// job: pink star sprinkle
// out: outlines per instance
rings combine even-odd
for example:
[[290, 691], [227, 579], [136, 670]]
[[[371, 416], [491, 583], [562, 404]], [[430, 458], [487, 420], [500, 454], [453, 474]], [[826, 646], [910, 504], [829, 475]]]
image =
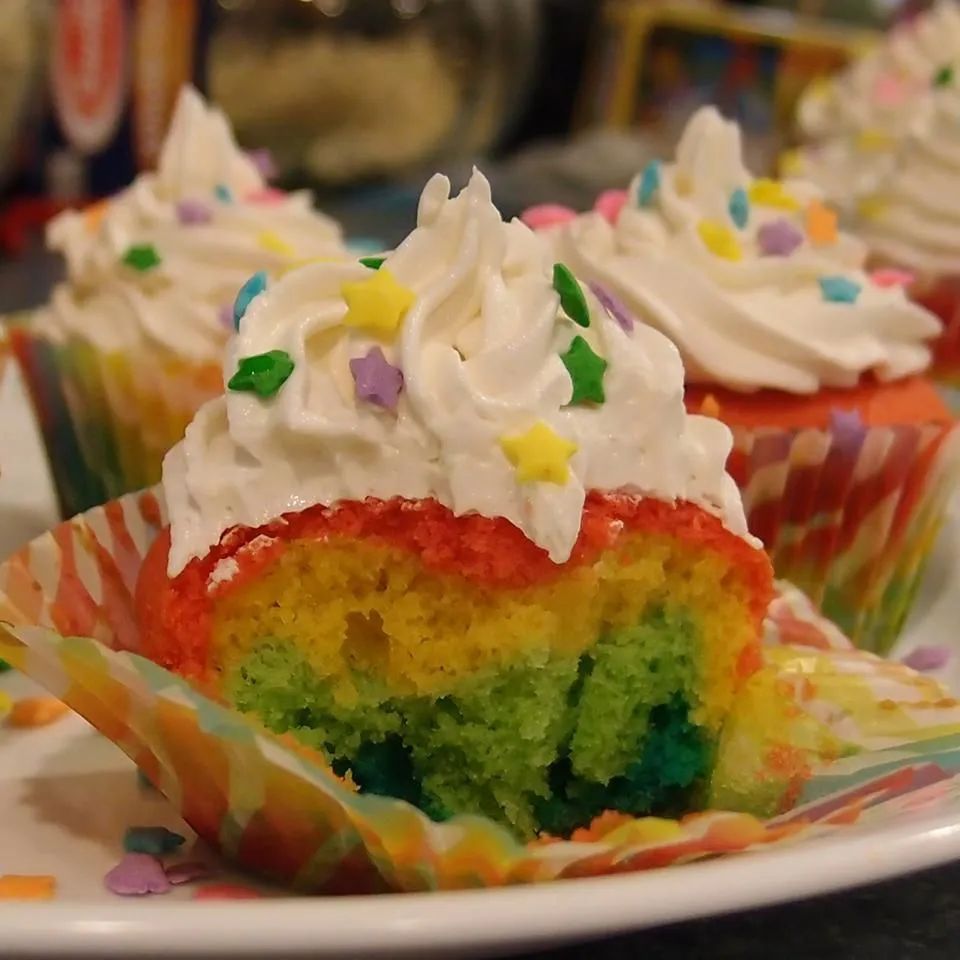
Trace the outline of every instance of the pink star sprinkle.
[[354, 378], [357, 398], [394, 411], [398, 402], [398, 397], [403, 384], [403, 376], [401, 371], [387, 361], [380, 347], [372, 347], [365, 357], [350, 359], [349, 366]]
[[283, 191], [270, 187], [266, 187], [261, 189], [253, 191], [245, 195], [244, 199], [249, 202], [256, 204], [267, 205], [275, 205], [281, 203], [285, 199], [286, 195]]
[[914, 282], [915, 278], [914, 274], [904, 270], [892, 269], [880, 269], [871, 273], [871, 280], [877, 286], [882, 288], [901, 287], [905, 287], [909, 286]]
[[104, 882], [107, 889], [120, 896], [138, 896], [167, 893], [171, 886], [160, 861], [152, 855], [141, 853], [129, 853], [105, 875]]
[[621, 211], [628, 199], [628, 192], [624, 190], [607, 190], [600, 194], [594, 204], [594, 211], [601, 214], [610, 224], [616, 223]]
[[522, 213], [520, 218], [522, 222], [535, 231], [561, 225], [570, 221], [576, 217], [575, 211], [570, 208], [557, 204], [542, 204], [528, 208]]
[[908, 90], [903, 81], [895, 74], [886, 73], [876, 79], [873, 89], [873, 99], [882, 106], [897, 106], [903, 103], [907, 96]]

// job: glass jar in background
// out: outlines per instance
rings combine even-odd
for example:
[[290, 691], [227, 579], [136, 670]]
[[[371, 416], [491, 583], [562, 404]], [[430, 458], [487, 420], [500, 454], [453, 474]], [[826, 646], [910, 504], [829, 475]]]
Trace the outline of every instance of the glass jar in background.
[[218, 0], [218, 13], [209, 49], [208, 80], [211, 96], [225, 108], [244, 145], [269, 147], [284, 177], [334, 184], [401, 175], [429, 166], [438, 167], [476, 157], [498, 141], [521, 110], [535, 60], [539, 18], [538, 0]]

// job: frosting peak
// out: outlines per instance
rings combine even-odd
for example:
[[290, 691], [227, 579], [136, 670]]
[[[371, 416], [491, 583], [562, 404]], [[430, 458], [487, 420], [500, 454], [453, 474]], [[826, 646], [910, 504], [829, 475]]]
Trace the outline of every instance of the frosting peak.
[[435, 498], [455, 512], [507, 518], [560, 563], [569, 556], [578, 534], [587, 490], [624, 490], [659, 498], [692, 500], [721, 515], [731, 530], [746, 535], [739, 495], [724, 467], [732, 441], [725, 425], [684, 412], [681, 362], [674, 346], [649, 326], [629, 331], [561, 265], [554, 265], [544, 241], [518, 221], [505, 223], [492, 203], [487, 179], [477, 172], [455, 198], [445, 177], [435, 176], [420, 199], [417, 227], [384, 262], [317, 264], [297, 269], [255, 297], [242, 313], [238, 333], [226, 354], [225, 380], [244, 370], [235, 387], [203, 408], [163, 466], [171, 523], [170, 573], [176, 575], [191, 558], [202, 555], [233, 525], [258, 526], [306, 506], [367, 497]]
[[866, 250], [860, 242], [838, 230], [836, 214], [822, 203], [818, 189], [803, 181], [755, 179], [743, 165], [739, 128], [710, 107], [696, 112], [680, 140], [674, 164], [651, 164], [633, 180], [626, 203], [612, 223], [597, 212], [584, 215], [546, 232], [556, 251], [577, 273], [625, 303], [632, 314], [666, 334], [681, 350], [688, 380], [747, 392], [767, 388], [803, 394], [825, 387], [853, 387], [865, 373], [892, 380], [925, 369], [930, 357], [925, 341], [937, 335], [939, 324], [932, 316], [908, 301], [901, 290], [876, 286], [862, 270]]

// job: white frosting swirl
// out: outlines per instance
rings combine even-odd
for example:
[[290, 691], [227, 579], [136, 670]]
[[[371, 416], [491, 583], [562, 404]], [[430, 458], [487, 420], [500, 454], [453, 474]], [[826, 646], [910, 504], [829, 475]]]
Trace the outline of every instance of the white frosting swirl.
[[928, 131], [914, 135], [902, 146], [891, 174], [874, 190], [871, 202], [860, 222], [859, 230], [874, 255], [925, 276], [960, 275], [960, 117], [960, 90], [949, 88], [938, 92], [933, 101], [934, 119]]
[[[38, 318], [38, 328], [51, 337], [81, 336], [105, 352], [157, 345], [193, 360], [217, 360], [230, 331], [224, 315], [240, 284], [258, 268], [274, 274], [308, 258], [345, 256], [337, 224], [312, 209], [310, 193], [285, 194], [270, 190], [251, 159], [238, 148], [223, 113], [207, 105], [194, 89], [182, 89], [156, 171], [140, 175], [131, 186], [89, 211], [67, 211], [48, 226], [48, 245], [66, 258], [68, 280], [56, 288], [48, 308]], [[153, 269], [139, 271], [122, 262], [129, 247], [150, 245], [161, 260]], [[180, 222], [184, 203], [204, 222]]]
[[960, 59], [960, 7], [955, 0], [940, 0], [932, 9], [893, 29], [881, 42], [833, 78], [813, 84], [800, 101], [797, 120], [802, 138], [814, 143], [798, 151], [796, 172], [818, 184], [832, 203], [853, 214], [859, 199], [874, 192], [879, 182], [891, 173], [901, 142], [909, 136], [939, 134], [934, 118], [935, 76], [941, 68], [957, 66]]
[[[931, 358], [925, 342], [940, 331], [936, 319], [908, 301], [900, 289], [880, 289], [862, 271], [864, 246], [841, 232], [833, 242], [814, 243], [806, 232], [808, 207], [820, 194], [811, 184], [787, 180], [782, 186], [798, 207], [792, 211], [752, 203], [742, 229], [734, 223], [729, 207], [735, 190], [749, 190], [754, 180], [743, 166], [739, 128], [712, 108], [703, 108], [692, 118], [677, 149], [676, 162], [662, 168], [660, 186], [647, 207], [637, 205], [640, 177], [631, 186], [629, 200], [613, 225], [592, 212], [550, 232], [558, 256], [583, 278], [599, 283], [621, 298], [637, 317], [661, 330], [680, 348], [689, 382], [716, 384], [744, 392], [767, 388], [800, 394], [812, 393], [823, 387], [851, 387], [868, 371], [882, 380], [897, 379], [924, 369]], [[710, 249], [699, 232], [705, 221], [723, 226], [740, 246], [740, 259], [727, 259]], [[788, 255], [769, 255], [762, 234], [773, 223], [796, 234], [798, 246]], [[828, 301], [820, 284], [825, 278], [857, 285], [856, 303]]]
[[[747, 536], [740, 496], [724, 467], [732, 439], [723, 423], [684, 412], [682, 364], [675, 348], [653, 328], [639, 327], [629, 334], [586, 292], [592, 322], [587, 330], [575, 325], [560, 311], [547, 245], [518, 220], [505, 224], [491, 202], [489, 183], [476, 171], [467, 187], [451, 200], [447, 178], [435, 176], [422, 192], [416, 228], [383, 267], [416, 296], [394, 341], [383, 343], [344, 323], [342, 284], [374, 276], [361, 264], [317, 264], [292, 272], [253, 301], [229, 350], [223, 371], [229, 379], [239, 359], [277, 349], [287, 351], [296, 367], [277, 395], [266, 401], [248, 393], [230, 392], [204, 406], [164, 464], [164, 483], [171, 521], [170, 574], [177, 574], [191, 558], [203, 555], [234, 524], [256, 526], [311, 505], [374, 497], [435, 498], [456, 513], [508, 518], [557, 562], [566, 560], [578, 535], [586, 490], [625, 490], [656, 498], [691, 500], [720, 515], [732, 531]], [[576, 446], [566, 483], [521, 482], [499, 443], [502, 437], [519, 435], [540, 422]], [[387, 360], [403, 371], [403, 386], [395, 412], [357, 398], [348, 361], [365, 355], [372, 344], [381, 346]], [[579, 334], [607, 361], [604, 404], [571, 404], [572, 380], [559, 356]]]

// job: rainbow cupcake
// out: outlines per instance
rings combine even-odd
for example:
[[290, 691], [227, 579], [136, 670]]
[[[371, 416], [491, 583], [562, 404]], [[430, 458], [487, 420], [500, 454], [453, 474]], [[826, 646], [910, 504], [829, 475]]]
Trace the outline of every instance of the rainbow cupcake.
[[233, 326], [232, 304], [238, 285], [255, 273], [254, 286], [310, 258], [344, 257], [339, 229], [332, 220], [314, 211], [308, 193], [285, 194], [269, 187], [254, 158], [239, 150], [224, 116], [190, 88], [183, 88], [155, 171], [143, 174], [126, 190], [83, 211], [67, 211], [49, 224], [48, 245], [66, 260], [67, 279], [55, 289], [49, 303], [13, 332], [13, 342], [40, 421], [64, 514], [70, 515], [109, 498], [157, 481], [163, 455], [182, 435], [196, 409], [221, 391], [220, 355]]
[[747, 532], [737, 490], [724, 469], [731, 437], [721, 422], [684, 411], [680, 358], [668, 340], [650, 327], [624, 328], [522, 222], [503, 222], [477, 172], [460, 195], [451, 199], [446, 178], [431, 179], [421, 198], [417, 228], [386, 260], [308, 266], [290, 273], [247, 305], [225, 363], [228, 393], [204, 406], [163, 465], [170, 526], [146, 558], [136, 592], [142, 652], [221, 700], [317, 750], [361, 791], [406, 799], [439, 820], [463, 813], [488, 816], [527, 838], [538, 832], [566, 835], [606, 809], [634, 814], [688, 810], [706, 795], [721, 727], [740, 686], [758, 668], [761, 623], [772, 589], [770, 562]]
[[837, 228], [837, 215], [810, 183], [753, 178], [743, 165], [739, 129], [708, 107], [691, 119], [671, 164], [651, 163], [639, 174], [618, 203], [544, 229], [555, 251], [626, 324], [649, 323], [679, 347], [686, 368], [688, 408], [718, 417], [734, 430], [734, 448], [729, 467], [743, 494], [750, 530], [765, 542], [779, 576], [799, 584], [860, 644], [882, 652], [890, 646], [904, 621], [956, 477], [958, 462], [954, 421], [925, 374], [931, 359], [929, 343], [941, 330], [936, 317], [908, 300], [893, 274], [864, 274], [865, 246]]

